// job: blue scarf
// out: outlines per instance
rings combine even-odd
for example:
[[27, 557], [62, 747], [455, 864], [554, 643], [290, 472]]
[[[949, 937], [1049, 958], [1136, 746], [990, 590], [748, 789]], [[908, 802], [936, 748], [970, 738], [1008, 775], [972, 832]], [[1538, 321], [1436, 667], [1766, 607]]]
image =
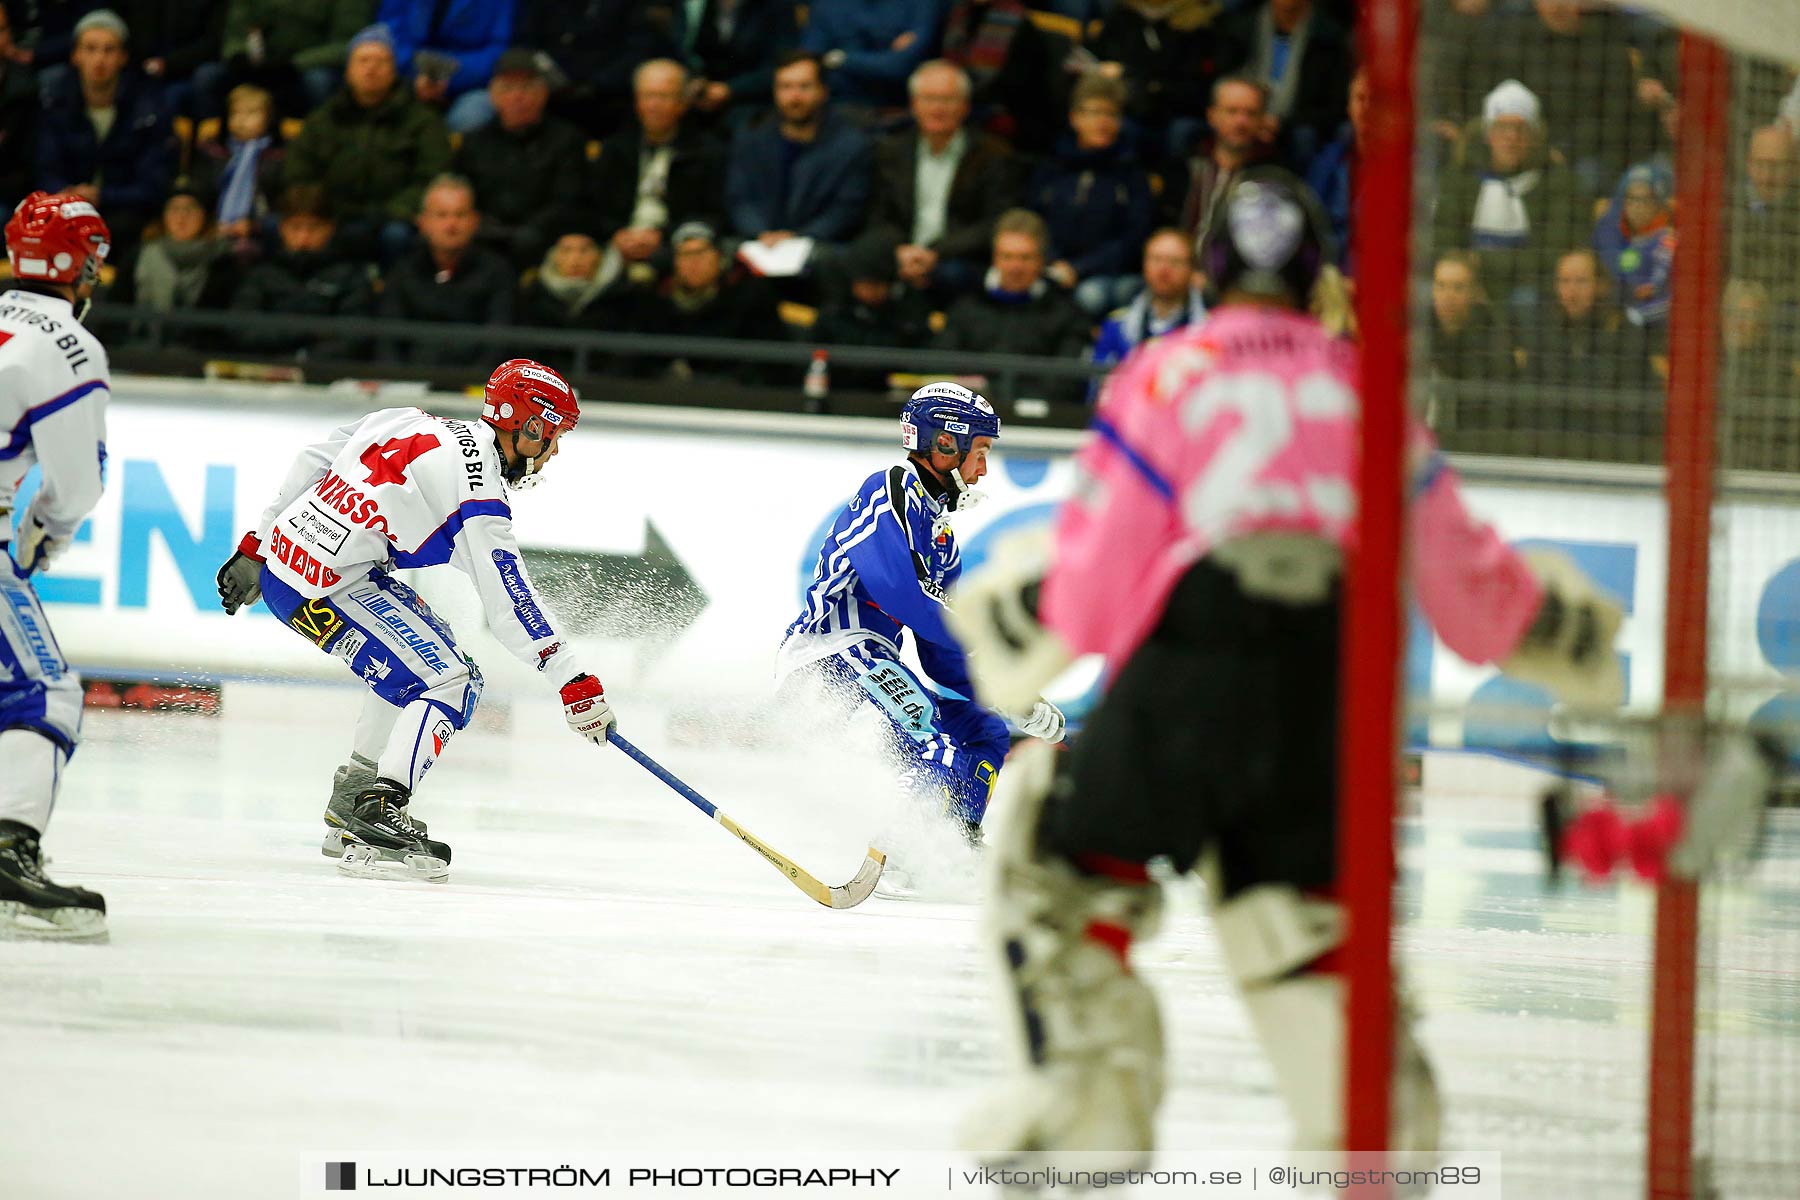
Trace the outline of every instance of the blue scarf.
[[257, 167], [260, 155], [272, 142], [268, 135], [245, 142], [232, 139], [230, 156], [224, 171], [216, 218], [222, 224], [253, 217], [256, 197]]

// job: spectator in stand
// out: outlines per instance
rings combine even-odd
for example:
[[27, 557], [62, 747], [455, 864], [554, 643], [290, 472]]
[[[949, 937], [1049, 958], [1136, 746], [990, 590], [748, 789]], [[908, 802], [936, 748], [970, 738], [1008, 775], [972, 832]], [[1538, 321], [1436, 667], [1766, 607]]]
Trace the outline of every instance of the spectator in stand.
[[1469, 251], [1454, 250], [1441, 253], [1434, 264], [1431, 293], [1430, 366], [1439, 379], [1486, 384], [1508, 381], [1513, 378], [1518, 367], [1507, 329], [1483, 296], [1477, 258]]
[[[221, 66], [217, 84], [201, 85], [203, 105], [209, 100], [216, 111], [219, 96], [230, 88], [247, 82], [264, 88], [275, 98], [277, 113], [299, 117], [328, 102], [342, 80], [350, 39], [370, 21], [375, 0], [321, 0], [314, 2], [287, 0], [226, 0]], [[202, 78], [211, 78], [211, 73], [203, 69]]]
[[828, 109], [829, 95], [820, 58], [809, 51], [796, 51], [779, 59], [773, 79], [777, 119], [739, 132], [731, 149], [725, 197], [732, 227], [740, 237], [755, 239], [771, 247], [795, 236], [826, 244], [847, 242], [862, 231], [874, 173], [872, 144], [859, 127]]
[[[817, 344], [892, 348], [900, 351], [923, 347], [929, 339], [930, 306], [923, 294], [899, 279], [894, 257], [879, 244], [860, 242], [846, 254], [842, 274], [845, 280], [828, 296], [810, 336]], [[891, 367], [832, 365], [833, 386], [884, 392], [890, 371], [904, 369], [903, 357], [897, 354]]]
[[544, 48], [561, 74], [552, 81], [552, 110], [581, 127], [589, 137], [605, 138], [621, 128], [629, 114], [631, 77], [637, 65], [652, 58], [680, 57], [675, 12], [686, 5], [668, 0], [518, 0], [516, 43]]
[[426, 184], [449, 168], [452, 153], [442, 119], [399, 83], [391, 34], [379, 23], [361, 30], [350, 42], [343, 89], [310, 116], [289, 151], [284, 180], [286, 184], [317, 183], [325, 185], [340, 217], [337, 233], [349, 254], [392, 263], [411, 244], [415, 219]]
[[482, 217], [478, 241], [506, 256], [518, 270], [536, 263], [559, 233], [585, 223], [581, 209], [587, 165], [584, 135], [573, 124], [545, 113], [551, 90], [538, 56], [528, 49], [508, 49], [497, 60], [487, 89], [496, 120], [464, 136], [453, 159], [453, 170], [471, 181]]
[[[421, 241], [386, 272], [378, 315], [388, 318], [473, 325], [507, 325], [512, 320], [518, 275], [504, 257], [475, 243], [480, 221], [473, 188], [467, 180], [447, 173], [434, 179], [425, 191], [417, 219]], [[439, 341], [412, 344], [402, 340], [390, 344], [386, 356], [401, 361], [468, 365], [491, 353], [494, 347], [477, 338], [455, 342]]]
[[1238, 11], [1220, 22], [1221, 64], [1227, 70], [1254, 78], [1269, 90], [1263, 138], [1291, 168], [1304, 175], [1314, 156], [1345, 120], [1345, 104], [1351, 70], [1349, 35], [1336, 21], [1316, 10], [1311, 0], [1266, 0]]
[[1022, 154], [1048, 154], [1061, 130], [1056, 114], [1067, 109], [1061, 95], [1067, 91], [1066, 75], [1052, 59], [1050, 44], [1032, 21], [1024, 0], [957, 0], [949, 9], [942, 42], [942, 58], [964, 69], [971, 81], [974, 124], [1013, 144]]
[[32, 191], [37, 173], [37, 138], [40, 115], [38, 84], [30, 64], [29, 54], [14, 42], [10, 18], [4, 7], [0, 7], [0, 206], [9, 214], [20, 200]]
[[1348, 96], [1348, 122], [1337, 138], [1324, 148], [1314, 160], [1306, 181], [1318, 197], [1330, 221], [1339, 266], [1347, 276], [1354, 276], [1350, 245], [1351, 213], [1354, 188], [1354, 176], [1366, 130], [1370, 92], [1366, 71], [1358, 69], [1351, 78]]
[[[140, 71], [161, 88], [166, 114], [194, 114], [197, 83], [216, 76], [223, 32], [224, 0], [123, 0], [121, 13], [131, 29], [132, 53]], [[203, 77], [196, 73], [209, 68]]]
[[1800, 198], [1795, 189], [1796, 148], [1794, 135], [1779, 121], [1755, 130], [1748, 142], [1745, 178], [1740, 190], [1737, 210], [1728, 226], [1737, 232], [1734, 275], [1762, 284], [1780, 297], [1791, 298], [1800, 283], [1796, 267], [1800, 257]]
[[422, 103], [446, 110], [445, 124], [451, 132], [466, 133], [487, 124], [495, 115], [487, 90], [498, 58], [512, 43], [515, 0], [381, 0], [376, 21], [386, 25], [393, 35], [398, 73], [412, 76], [414, 94]]
[[1543, 306], [1534, 321], [1527, 359], [1528, 376], [1533, 382], [1553, 387], [1595, 388], [1642, 387], [1649, 385], [1647, 349], [1642, 333], [1625, 325], [1618, 310], [1607, 302], [1603, 294], [1604, 278], [1593, 250], [1575, 249], [1560, 256], [1555, 271], [1554, 304]]
[[1086, 48], [1099, 62], [1098, 71], [1128, 85], [1127, 112], [1149, 157], [1159, 159], [1165, 155], [1178, 163], [1189, 154], [1208, 103], [1209, 89], [1220, 73], [1220, 43], [1213, 23], [1220, 6], [1212, 0], [1117, 0]]
[[1262, 135], [1267, 93], [1260, 83], [1238, 76], [1223, 76], [1213, 85], [1211, 106], [1206, 111], [1211, 140], [1187, 162], [1186, 188], [1177, 210], [1177, 224], [1188, 234], [1197, 251], [1199, 242], [1210, 225], [1213, 208], [1239, 170], [1266, 160], [1268, 151]]
[[1194, 265], [1192, 244], [1182, 229], [1164, 228], [1155, 232], [1146, 242], [1143, 253], [1144, 288], [1130, 304], [1112, 313], [1103, 324], [1091, 352], [1091, 362], [1101, 366], [1114, 366], [1143, 343], [1199, 320], [1205, 313], [1200, 276]]
[[1439, 248], [1471, 248], [1481, 252], [1482, 270], [1489, 294], [1515, 308], [1529, 309], [1547, 286], [1557, 253], [1583, 241], [1591, 219], [1589, 198], [1569, 169], [1548, 152], [1539, 99], [1516, 80], [1508, 80], [1491, 91], [1484, 102], [1482, 142], [1467, 147], [1463, 162], [1446, 167], [1440, 175], [1434, 235]]
[[721, 218], [720, 197], [724, 189], [724, 153], [719, 144], [686, 120], [691, 81], [685, 68], [671, 59], [654, 59], [638, 66], [633, 83], [637, 125], [606, 140], [597, 166], [594, 216], [605, 251], [601, 275], [607, 286], [626, 278], [641, 286], [652, 285], [668, 271], [673, 257], [665, 241], [670, 230], [693, 219], [713, 224]]
[[172, 175], [174, 148], [156, 87], [128, 66], [127, 27], [115, 12], [100, 8], [84, 16], [77, 25], [71, 59], [74, 69], [47, 105], [39, 130], [37, 185], [48, 191], [77, 193], [101, 209], [113, 238], [111, 261], [126, 269], [145, 225], [159, 213]]
[[1090, 319], [1099, 320], [1114, 308], [1129, 301], [1142, 284], [1136, 272], [1144, 241], [1153, 226], [1153, 203], [1149, 177], [1130, 145], [1121, 137], [1125, 86], [1096, 72], [1081, 80], [1073, 94], [1069, 119], [1071, 135], [1065, 135], [1054, 158], [1039, 167], [1028, 186], [1026, 205], [1046, 219], [1054, 258], [1044, 274], [1060, 286], [1072, 290], [1077, 305]]
[[[246, 271], [230, 304], [233, 312], [298, 317], [367, 318], [374, 310], [374, 296], [370, 267], [343, 254], [334, 241], [336, 225], [330, 198], [322, 184], [307, 184], [288, 187], [279, 200], [278, 248]], [[298, 332], [279, 325], [270, 328], [240, 327], [235, 339], [245, 350], [266, 354], [291, 354], [331, 359], [360, 357], [367, 352], [357, 339]]]
[[938, 0], [813, 0], [800, 46], [819, 56], [837, 102], [861, 120], [905, 104], [905, 86], [915, 68], [935, 52], [944, 10]]
[[[1724, 350], [1724, 380], [1732, 396], [1763, 401], [1792, 401], [1800, 398], [1800, 362], [1796, 362], [1793, 337], [1776, 337], [1771, 328], [1772, 305], [1767, 288], [1753, 281], [1733, 277], [1725, 284], [1722, 301], [1721, 338]], [[1786, 417], [1793, 415], [1790, 405], [1745, 405], [1741, 398], [1738, 404], [1751, 410], [1775, 411]]]
[[616, 315], [603, 297], [608, 288], [601, 276], [602, 251], [595, 239], [584, 233], [563, 234], [544, 256], [532, 282], [520, 292], [519, 323], [535, 327], [566, 330], [599, 330], [615, 324]]
[[[1026, 209], [1013, 209], [998, 220], [992, 248], [992, 264], [980, 292], [958, 299], [948, 310], [944, 329], [936, 336], [935, 349], [1077, 359], [1086, 352], [1093, 329], [1066, 294], [1044, 277], [1049, 233], [1042, 218]], [[1079, 380], [1020, 377], [1021, 394], [1078, 403], [1085, 393]]]
[[706, 0], [697, 18], [684, 24], [685, 58], [694, 76], [692, 107], [707, 120], [722, 120], [733, 131], [768, 109], [773, 86], [773, 64], [785, 53], [798, 47], [801, 29], [794, 0]]
[[13, 62], [35, 68], [45, 100], [63, 85], [64, 79], [72, 73], [70, 62], [75, 40], [75, 26], [86, 14], [107, 6], [100, 0], [35, 0], [35, 4], [8, 0], [5, 7], [14, 27], [14, 35], [7, 56]]
[[875, 156], [876, 185], [868, 230], [861, 242], [885, 250], [895, 262], [896, 277], [915, 293], [931, 292], [940, 302], [976, 287], [986, 269], [996, 220], [1019, 200], [1017, 162], [1006, 144], [993, 135], [965, 127], [970, 108], [971, 81], [962, 70], [942, 59], [921, 64], [908, 82], [915, 129], [888, 135], [876, 145]]
[[250, 84], [240, 84], [227, 96], [224, 136], [203, 139], [193, 147], [191, 176], [202, 193], [217, 197], [215, 214], [219, 236], [228, 241], [239, 260], [253, 257], [260, 249], [264, 222], [270, 219], [285, 170], [285, 147], [279, 139], [270, 92]]
[[[206, 197], [184, 179], [173, 187], [162, 209], [162, 236], [146, 241], [136, 260], [134, 303], [161, 312], [198, 308], [213, 309], [224, 308], [233, 292], [234, 277], [229, 256], [231, 247], [212, 229]], [[212, 339], [185, 330], [176, 340], [188, 344], [203, 343]]]
[[[728, 267], [716, 231], [705, 222], [693, 221], [678, 227], [672, 235], [673, 265], [669, 279], [636, 310], [642, 332], [687, 337], [750, 340], [785, 340], [786, 332], [778, 317], [776, 298], [765, 282], [734, 262]], [[697, 376], [735, 379], [749, 384], [773, 378], [765, 365], [714, 359], [679, 360], [668, 365], [667, 373], [678, 380]]]
[[1676, 234], [1672, 224], [1671, 202], [1674, 179], [1664, 168], [1641, 164], [1626, 172], [1593, 230], [1593, 245], [1617, 285], [1619, 304], [1627, 320], [1636, 327], [1658, 329], [1667, 325]]

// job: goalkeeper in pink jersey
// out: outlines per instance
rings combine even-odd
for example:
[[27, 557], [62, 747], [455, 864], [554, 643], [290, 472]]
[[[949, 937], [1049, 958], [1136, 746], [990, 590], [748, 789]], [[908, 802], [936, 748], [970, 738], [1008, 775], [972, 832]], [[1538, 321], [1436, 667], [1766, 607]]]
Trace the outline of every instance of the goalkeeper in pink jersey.
[[[1006, 545], [955, 593], [952, 614], [983, 702], [1003, 709], [1035, 696], [1077, 654], [1106, 655], [1106, 692], [1071, 752], [1022, 746], [1001, 776], [1002, 829], [994, 835], [988, 932], [1002, 956], [1024, 1063], [1006, 1098], [984, 1105], [969, 1138], [981, 1151], [1114, 1150], [1135, 1161], [1150, 1151], [1165, 1072], [1157, 1000], [1128, 964], [1132, 941], [1153, 931], [1161, 901], [1145, 865], [1156, 856], [1207, 877], [1221, 957], [1234, 977], [1296, 1129], [1296, 1149], [1341, 1150], [1344, 993], [1336, 962], [1345, 920], [1335, 895], [1340, 564], [1353, 522], [1357, 413], [1355, 348], [1328, 335], [1306, 309], [1328, 247], [1325, 222], [1305, 185], [1279, 169], [1245, 171], [1217, 206], [1200, 255], [1220, 302], [1203, 321], [1133, 354], [1111, 379], [1078, 460], [1083, 480], [1057, 519], [1051, 546]], [[1564, 559], [1524, 559], [1465, 511], [1455, 477], [1422, 429], [1414, 439], [1411, 524], [1417, 598], [1440, 635], [1456, 653], [1590, 704], [1616, 703], [1622, 680], [1612, 645], [1621, 612]], [[1393, 1148], [1433, 1149], [1440, 1113], [1430, 1070], [1403, 1014], [1395, 1049]]]

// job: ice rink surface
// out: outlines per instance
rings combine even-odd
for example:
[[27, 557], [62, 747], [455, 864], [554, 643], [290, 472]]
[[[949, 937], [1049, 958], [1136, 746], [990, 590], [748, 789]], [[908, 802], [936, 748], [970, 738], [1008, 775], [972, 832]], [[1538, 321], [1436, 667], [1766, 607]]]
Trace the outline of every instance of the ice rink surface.
[[[343, 754], [358, 697], [346, 687], [228, 685], [222, 717], [93, 711], [46, 843], [53, 877], [103, 890], [112, 909], [110, 945], [0, 944], [0, 1195], [37, 1198], [294, 1196], [296, 1164], [307, 1151], [471, 1149], [570, 1155], [617, 1149], [937, 1150], [954, 1145], [956, 1123], [1003, 1061], [985, 960], [976, 941], [976, 866], [954, 838], [917, 818], [859, 763], [853, 739], [821, 722], [780, 745], [762, 744], [740, 724], [619, 701], [626, 733], [748, 827], [830, 883], [849, 878], [871, 837], [924, 876], [931, 899], [825, 911], [618, 752], [578, 744], [551, 705], [489, 703], [429, 776], [413, 811], [455, 849], [451, 881], [441, 886], [342, 879], [317, 849], [331, 770]], [[1480, 758], [1433, 763], [1421, 817], [1408, 823], [1404, 848], [1405, 963], [1448, 1103], [1449, 1146], [1503, 1152], [1507, 1197], [1641, 1196], [1649, 895], [1638, 886], [1544, 888], [1527, 773]], [[1719, 1146], [1750, 1161], [1721, 1174], [1725, 1196], [1800, 1196], [1800, 832], [1787, 813], [1757, 874], [1708, 910], [1727, 935], [1700, 1002], [1717, 1025]], [[1165, 929], [1136, 959], [1163, 999], [1173, 1062], [1160, 1139], [1181, 1150], [1282, 1148], [1286, 1123], [1217, 956], [1195, 886], [1173, 888]]]

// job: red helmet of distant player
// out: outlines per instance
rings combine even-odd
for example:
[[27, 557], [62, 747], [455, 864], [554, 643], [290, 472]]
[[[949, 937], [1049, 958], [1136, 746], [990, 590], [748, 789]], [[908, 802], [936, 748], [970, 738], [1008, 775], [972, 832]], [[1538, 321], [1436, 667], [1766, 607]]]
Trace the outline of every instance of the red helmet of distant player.
[[[530, 359], [516, 358], [501, 364], [492, 374], [486, 387], [481, 418], [496, 429], [513, 433], [514, 460], [507, 464], [506, 480], [517, 489], [536, 485], [539, 473], [552, 455], [557, 438], [574, 428], [579, 418], [579, 405], [574, 391], [558, 372]], [[542, 450], [529, 456], [520, 444], [542, 441]]]
[[98, 282], [101, 266], [110, 250], [110, 232], [95, 207], [81, 196], [38, 191], [21, 200], [5, 228], [7, 252], [15, 279], [68, 285], [79, 290]]

